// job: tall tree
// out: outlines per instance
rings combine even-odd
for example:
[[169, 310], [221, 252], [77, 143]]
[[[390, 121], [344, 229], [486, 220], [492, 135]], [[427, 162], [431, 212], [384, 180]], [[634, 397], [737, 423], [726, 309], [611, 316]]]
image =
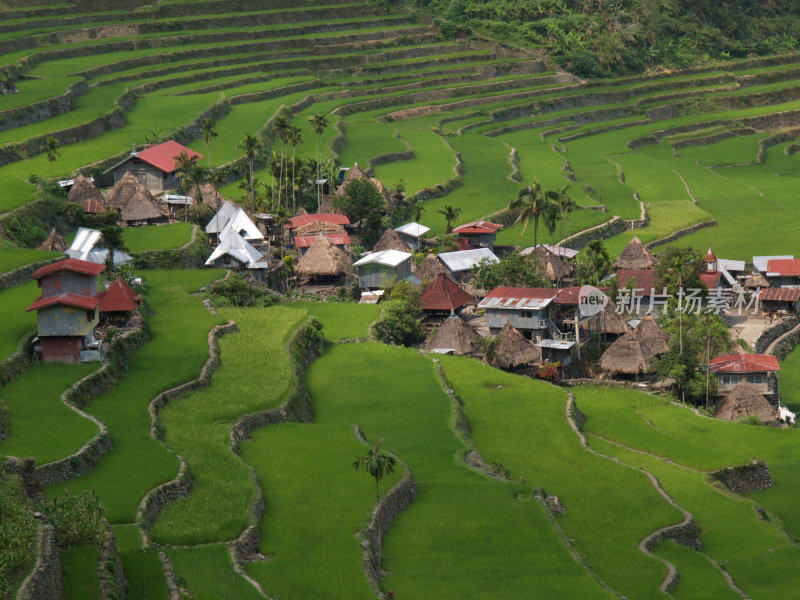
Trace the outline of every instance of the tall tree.
[[188, 190], [186, 183], [190, 172], [196, 165], [197, 158], [196, 155], [191, 155], [185, 150], [181, 150], [178, 155], [174, 157], [174, 164], [180, 184], [180, 190], [184, 195]]
[[[308, 118], [310, 126], [316, 137], [316, 155], [317, 165], [316, 180], [318, 183], [321, 178], [320, 166], [321, 160], [320, 152], [321, 138], [328, 124], [328, 117], [324, 114], [315, 114]], [[321, 201], [321, 184], [317, 183], [317, 195], [318, 205], [317, 210], [320, 211]]]
[[284, 165], [286, 145], [288, 137], [288, 129], [290, 126], [288, 119], [284, 116], [280, 116], [275, 121], [272, 128], [273, 134], [281, 141], [281, 155], [279, 183], [278, 193], [279, 205], [281, 201], [281, 194], [283, 189], [284, 177]]
[[380, 498], [380, 494], [379, 487], [381, 479], [394, 471], [396, 460], [393, 456], [382, 451], [381, 448], [384, 438], [382, 438], [368, 451], [366, 455], [360, 457], [353, 462], [353, 467], [357, 470], [365, 469], [376, 481], [376, 503]]
[[202, 120], [201, 125], [203, 136], [207, 145], [207, 149], [209, 168], [212, 168], [210, 145], [211, 138], [219, 136], [215, 130], [216, 122], [214, 118], [209, 117]]
[[452, 232], [453, 228], [452, 223], [458, 221], [459, 215], [463, 210], [459, 207], [454, 207], [451, 205], [445, 205], [443, 208], [438, 210], [437, 212], [443, 215], [446, 221], [446, 233], [448, 234]]
[[[558, 190], [551, 190], [546, 193], [548, 197], [556, 205], [559, 217], [561, 227], [559, 235], [559, 241], [564, 240], [563, 219], [565, 213], [569, 216], [577, 206], [573, 199], [567, 193], [570, 186], [566, 185]], [[569, 235], [569, 228], [567, 225], [567, 235]]]
[[522, 236], [524, 234], [532, 220], [534, 224], [534, 249], [538, 244], [538, 231], [539, 219], [547, 210], [552, 201], [548, 199], [538, 179], [534, 179], [533, 184], [520, 191], [516, 199], [510, 203], [509, 208], [514, 211], [520, 211], [515, 224], [522, 224]]
[[127, 249], [124, 239], [122, 227], [111, 225], [101, 228], [101, 237], [98, 243], [108, 251], [108, 256], [107, 260], [109, 264], [109, 270], [114, 271], [114, 254], [118, 251], [126, 251]]
[[247, 133], [237, 148], [244, 151], [248, 162], [249, 170], [249, 194], [251, 202], [254, 208], [255, 199], [254, 188], [253, 182], [254, 180], [254, 163], [263, 150], [263, 145], [258, 138]]
[[41, 146], [40, 151], [46, 153], [51, 169], [51, 178], [54, 178], [54, 163], [60, 155], [59, 149], [60, 145], [59, 141], [54, 137], [50, 136], [46, 138], [45, 143]]
[[297, 126], [290, 125], [287, 130], [287, 138], [292, 147], [292, 183], [291, 187], [292, 193], [292, 215], [295, 211], [295, 160], [296, 146], [300, 143], [302, 143], [302, 132]]
[[612, 273], [613, 269], [613, 262], [604, 245], [602, 240], [592, 240], [587, 246], [579, 255], [575, 265], [575, 269], [574, 278], [576, 283], [582, 285], [592, 285], [597, 286], [604, 278]]

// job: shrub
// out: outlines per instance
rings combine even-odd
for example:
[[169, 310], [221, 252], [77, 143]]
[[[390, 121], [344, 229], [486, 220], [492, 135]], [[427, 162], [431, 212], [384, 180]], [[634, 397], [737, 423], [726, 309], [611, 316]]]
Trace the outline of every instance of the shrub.
[[538, 378], [549, 382], [554, 383], [558, 382], [559, 378], [558, 371], [559, 363], [550, 363], [542, 366], [538, 371], [537, 376]]
[[9, 422], [8, 417], [8, 410], [5, 404], [0, 400], [0, 440], [4, 439], [7, 435], [8, 426]]
[[424, 339], [422, 328], [416, 318], [412, 307], [405, 300], [389, 300], [383, 304], [383, 318], [375, 324], [374, 331], [376, 338], [384, 343], [408, 346], [416, 345]]
[[73, 496], [67, 494], [55, 496], [50, 502], [44, 500], [40, 501], [38, 508], [47, 515], [54, 528], [56, 542], [60, 547], [77, 546], [102, 543], [104, 534], [103, 519], [104, 509], [97, 494], [94, 490], [88, 490]]
[[237, 273], [224, 280], [213, 283], [206, 288], [206, 298], [210, 299], [213, 305], [218, 308], [230, 306], [241, 307], [266, 307], [277, 303], [277, 298], [268, 289], [250, 284], [245, 276]]
[[0, 467], [0, 522], [2, 526], [0, 530], [0, 597], [6, 598], [10, 591], [10, 580], [14, 573], [26, 564], [31, 558], [33, 551], [33, 541], [36, 528], [36, 521], [32, 514], [31, 508], [24, 494], [19, 478], [6, 472]]
[[747, 415], [743, 416], [739, 419], [739, 423], [748, 425], [763, 426], [764, 422], [756, 415]]

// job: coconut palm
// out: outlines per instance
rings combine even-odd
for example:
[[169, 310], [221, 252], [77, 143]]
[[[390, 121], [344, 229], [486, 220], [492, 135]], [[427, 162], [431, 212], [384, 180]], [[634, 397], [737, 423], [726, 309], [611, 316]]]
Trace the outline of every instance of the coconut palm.
[[255, 160], [256, 160], [263, 150], [263, 145], [258, 138], [247, 133], [237, 148], [244, 151], [248, 162], [249, 170], [249, 194], [252, 204], [255, 200], [255, 197], [253, 185], [254, 167]]
[[[547, 210], [552, 201], [546, 195], [538, 179], [534, 179], [533, 184], [520, 191], [516, 199], [510, 203], [509, 209], [513, 211], [519, 211], [519, 215], [516, 220], [515, 224], [522, 224], [522, 233], [523, 235], [532, 220], [534, 223], [534, 249], [538, 244], [538, 227], [540, 218]], [[534, 270], [538, 271], [537, 261], [534, 261]]]
[[292, 187], [291, 185], [292, 193], [292, 215], [295, 211], [295, 166], [296, 168], [295, 153], [297, 144], [302, 143], [302, 133], [299, 127], [291, 125], [287, 129], [287, 139], [292, 147]]
[[[567, 193], [570, 186], [566, 185], [558, 190], [551, 190], [546, 193], [547, 197], [555, 203], [558, 212], [560, 224], [561, 226], [559, 236], [559, 241], [564, 240], [563, 221], [563, 217], [566, 212], [569, 220], [569, 217], [577, 205]], [[567, 236], [569, 233], [569, 222], [567, 225]]]
[[273, 134], [280, 140], [281, 144], [280, 170], [278, 196], [280, 205], [281, 199], [281, 193], [283, 189], [284, 177], [283, 172], [283, 168], [285, 157], [286, 144], [288, 140], [288, 130], [290, 126], [288, 119], [284, 116], [279, 116], [273, 124], [272, 129]]
[[209, 164], [209, 168], [212, 167], [210, 147], [210, 142], [213, 137], [217, 137], [219, 135], [215, 130], [216, 120], [210, 117], [202, 120], [201, 124], [202, 132], [204, 138], [207, 146], [207, 151]]
[[101, 228], [101, 236], [98, 244], [105, 248], [108, 252], [109, 271], [114, 271], [114, 252], [127, 250], [124, 239], [122, 228], [118, 226], [113, 225]]
[[41, 147], [40, 152], [46, 153], [51, 167], [51, 178], [54, 178], [54, 163], [60, 155], [60, 151], [58, 149], [60, 145], [59, 141], [55, 137], [49, 136]]
[[360, 457], [353, 462], [353, 465], [356, 470], [363, 469], [376, 479], [376, 502], [380, 499], [379, 487], [380, 481], [384, 476], [393, 472], [396, 459], [392, 455], [382, 452], [380, 448], [385, 438], [382, 438], [364, 456]]
[[[321, 137], [328, 124], [328, 117], [323, 114], [315, 114], [308, 118], [310, 126], [316, 137], [316, 157], [317, 165], [316, 178], [317, 182], [321, 179], [320, 167], [321, 159], [320, 153]], [[320, 184], [317, 183], [318, 209], [319, 210], [321, 202], [321, 191]]]
[[460, 207], [454, 207], [451, 205], [445, 205], [443, 208], [438, 210], [437, 212], [443, 215], [445, 219], [447, 224], [446, 233], [449, 234], [453, 231], [452, 222], [458, 221], [458, 217], [462, 210]]
[[189, 174], [194, 167], [197, 160], [197, 155], [190, 155], [186, 150], [181, 150], [178, 155], [174, 157], [174, 164], [177, 176], [180, 181], [180, 189], [183, 194], [189, 189], [186, 184]]

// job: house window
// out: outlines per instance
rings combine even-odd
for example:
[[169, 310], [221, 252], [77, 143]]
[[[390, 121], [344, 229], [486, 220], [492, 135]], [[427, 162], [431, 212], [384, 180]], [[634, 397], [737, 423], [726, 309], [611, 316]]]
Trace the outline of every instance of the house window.
[[747, 382], [754, 384], [761, 384], [765, 383], [765, 378], [763, 374], [749, 374], [745, 376]]
[[226, 265], [228, 265], [231, 263], [231, 259], [229, 255], [224, 255], [223, 259], [223, 263]]
[[521, 318], [528, 319], [533, 318], [533, 311], [521, 311], [520, 314]]
[[87, 310], [86, 312], [87, 318], [87, 322], [90, 322], [94, 320], [95, 316], [95, 311], [93, 310]]
[[738, 384], [740, 379], [738, 375], [722, 375], [722, 385], [734, 385]]

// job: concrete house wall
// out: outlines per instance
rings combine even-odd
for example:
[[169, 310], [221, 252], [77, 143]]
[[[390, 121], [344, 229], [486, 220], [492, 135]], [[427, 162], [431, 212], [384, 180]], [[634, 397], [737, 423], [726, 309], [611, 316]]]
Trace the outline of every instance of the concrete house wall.
[[72, 293], [85, 296], [94, 296], [96, 292], [96, 277], [65, 271], [47, 276], [39, 280], [40, 285], [43, 297], [48, 297], [63, 293]]
[[48, 336], [82, 336], [90, 335], [99, 322], [98, 311], [94, 310], [88, 311], [84, 309], [63, 305], [55, 305], [37, 310], [38, 329], [40, 338]]
[[383, 289], [390, 286], [396, 281], [401, 281], [411, 275], [411, 269], [410, 258], [394, 267], [372, 263], [363, 265], [357, 267], [359, 275], [359, 285], [361, 289], [367, 289], [376, 288]]

